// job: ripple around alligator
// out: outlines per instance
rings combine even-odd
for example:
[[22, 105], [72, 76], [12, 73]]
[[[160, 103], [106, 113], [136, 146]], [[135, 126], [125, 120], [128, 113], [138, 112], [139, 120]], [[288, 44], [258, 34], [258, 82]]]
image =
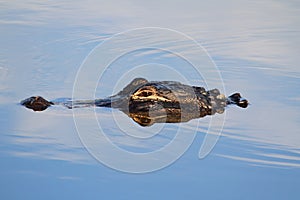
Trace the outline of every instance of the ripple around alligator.
[[[117, 5], [110, 1], [100, 4], [93, 1], [83, 4], [78, 1], [42, 2], [33, 0], [25, 3], [18, 1], [2, 1], [0, 26], [1, 30], [0, 71], [0, 119], [1, 193], [4, 199], [33, 199], [40, 198], [40, 190], [45, 197], [59, 199], [67, 197], [75, 199], [86, 195], [91, 198], [98, 197], [116, 199], [121, 195], [132, 199], [136, 197], [158, 199], [164, 195], [174, 199], [188, 196], [192, 199], [206, 198], [225, 199], [243, 198], [254, 199], [265, 198], [278, 199], [287, 196], [291, 199], [298, 199], [300, 145], [299, 132], [299, 87], [299, 4], [295, 1], [242, 1], [218, 1], [176, 2], [161, 1], [159, 5], [151, 1], [141, 3], [123, 2]], [[80, 64], [94, 47], [114, 34], [131, 28], [142, 27], [152, 25], [176, 29], [192, 37], [203, 45], [211, 56], [218, 68], [223, 79], [226, 91], [220, 91], [228, 95], [239, 90], [252, 104], [244, 113], [234, 107], [226, 108], [226, 118], [222, 134], [211, 154], [204, 160], [197, 159], [199, 147], [205, 136], [210, 117], [193, 120], [182, 125], [182, 130], [188, 134], [197, 128], [195, 140], [186, 153], [173, 165], [161, 171], [141, 176], [133, 176], [116, 172], [96, 163], [83, 147], [77, 134], [74, 124], [72, 111], [61, 107], [54, 107], [38, 114], [19, 107], [19, 100], [32, 95], [40, 95], [47, 98], [72, 97], [73, 84]], [[106, 97], [122, 89], [125, 83], [137, 76], [133, 73], [127, 73], [122, 79], [118, 79], [134, 66], [140, 65], [140, 75], [150, 80], [173, 80], [178, 77], [177, 81], [206, 87], [204, 79], [189, 67], [188, 63], [168, 52], [148, 49], [135, 51], [117, 59], [105, 73], [97, 86], [95, 97]], [[97, 133], [97, 129], [89, 127], [90, 121], [96, 117], [110, 137], [114, 144], [129, 151], [146, 152], [161, 148], [173, 138], [179, 124], [158, 124], [148, 127], [141, 127], [133, 122], [120, 111], [103, 108], [96, 109], [96, 116], [93, 108], [78, 109], [81, 118], [91, 133]], [[144, 140], [130, 140], [119, 132], [118, 126], [144, 134], [142, 137], [153, 139], [148, 143]], [[174, 44], [179, 46], [175, 49], [189, 50], [189, 46], [182, 41]], [[189, 82], [177, 75], [179, 71], [190, 77]], [[157, 137], [151, 137], [153, 133], [162, 130], [164, 134]], [[160, 62], [152, 68], [140, 64]], [[137, 37], [137, 41], [142, 41], [150, 37], [145, 35]], [[158, 37], [151, 41], [164, 44]], [[114, 117], [118, 119], [122, 124], [115, 124]], [[166, 66], [170, 66], [178, 71], [172, 71]], [[91, 83], [87, 81], [83, 84], [88, 87]], [[224, 115], [213, 115], [214, 119]]]

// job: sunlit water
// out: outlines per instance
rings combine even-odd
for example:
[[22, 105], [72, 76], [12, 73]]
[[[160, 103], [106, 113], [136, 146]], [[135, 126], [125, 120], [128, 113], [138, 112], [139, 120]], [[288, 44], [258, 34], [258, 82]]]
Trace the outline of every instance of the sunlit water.
[[[68, 198], [145, 199], [187, 198], [192, 199], [208, 198], [215, 199], [299, 199], [300, 140], [299, 131], [300, 72], [299, 63], [300, 26], [299, 15], [300, 4], [296, 1], [256, 1], [150, 2], [129, 1], [125, 2], [106, 2], [90, 1], [86, 3], [70, 1], [52, 2], [51, 1], [10, 1], [1, 3], [0, 98], [0, 113], [1, 199], [64, 199]], [[92, 50], [103, 41], [118, 33], [141, 27], [159, 27], [173, 29], [189, 36], [204, 47], [218, 68], [224, 84], [224, 88], [218, 77], [202, 77], [193, 70], [187, 61], [168, 51], [148, 49], [130, 52], [114, 60], [96, 84], [95, 96], [102, 98], [118, 91], [136, 76], [142, 76], [150, 80], [178, 80], [188, 84], [216, 87], [228, 95], [237, 91], [250, 101], [251, 105], [245, 110], [235, 107], [228, 107], [225, 114], [211, 116], [217, 119], [226, 119], [218, 143], [204, 160], [198, 158], [199, 149], [204, 139], [211, 117], [196, 119], [184, 124], [155, 124], [149, 128], [141, 127], [119, 111], [104, 108], [90, 109], [79, 109], [79, 114], [90, 133], [98, 133], [98, 127], [91, 126], [90, 121], [95, 119], [95, 113], [100, 125], [114, 144], [127, 151], [143, 153], [162, 148], [173, 139], [179, 127], [186, 135], [196, 133], [194, 141], [186, 152], [174, 163], [168, 167], [152, 173], [135, 175], [115, 171], [96, 161], [81, 143], [73, 118], [73, 111], [57, 106], [40, 113], [32, 112], [20, 106], [18, 101], [33, 95], [40, 95], [52, 99], [72, 97], [75, 78], [80, 66]], [[184, 41], [173, 42], [172, 38], [154, 37], [146, 33], [136, 37], [134, 41], [126, 41], [129, 46], [133, 46], [140, 42], [161, 44], [186, 53], [197, 59], [198, 54]], [[107, 54], [119, 52], [118, 43], [107, 51]], [[202, 62], [206, 66], [215, 66], [208, 60], [209, 56], [204, 56]], [[123, 132], [143, 133], [132, 139]], [[92, 88], [95, 83], [88, 80], [82, 84]], [[202, 73], [208, 73], [208, 69], [204, 67]], [[84, 91], [80, 91], [84, 99]], [[154, 134], [161, 130], [159, 135]]]

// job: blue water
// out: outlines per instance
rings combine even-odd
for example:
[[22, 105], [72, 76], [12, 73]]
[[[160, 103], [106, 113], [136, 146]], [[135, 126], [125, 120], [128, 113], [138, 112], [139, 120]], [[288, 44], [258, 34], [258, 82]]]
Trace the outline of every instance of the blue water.
[[[0, 199], [7, 199], [104, 199], [299, 199], [300, 171], [299, 101], [300, 79], [299, 57], [300, 27], [299, 14], [300, 6], [297, 1], [188, 1], [181, 2], [97, 1], [82, 2], [78, 1], [42, 2], [33, 0], [28, 2], [10, 1], [1, 3], [0, 40], [0, 136]], [[233, 106], [226, 109], [226, 113], [178, 124], [155, 124], [149, 127], [141, 127], [120, 111], [103, 108], [81, 108], [74, 112], [61, 106], [52, 107], [43, 112], [33, 112], [20, 106], [19, 101], [33, 95], [40, 95], [51, 100], [75, 96], [79, 98], [104, 97], [115, 93], [138, 75], [151, 80], [174, 80], [190, 84], [204, 86], [210, 89], [216, 87], [227, 95], [237, 91], [250, 101], [250, 107], [244, 110]], [[173, 151], [165, 151], [142, 162], [116, 154], [104, 141], [108, 138], [121, 152], [146, 153], [162, 150], [177, 137], [178, 148]], [[199, 150], [207, 135], [210, 120], [217, 122], [211, 127], [210, 144], [216, 144], [204, 159], [199, 159]], [[169, 159], [174, 161], [158, 170], [155, 164]], [[140, 167], [152, 168], [147, 173], [139, 172]], [[192, 65], [196, 63], [200, 65], [200, 74]], [[106, 139], [99, 132], [99, 125], [106, 134]], [[193, 49], [196, 43], [205, 49]], [[138, 174], [123, 171], [137, 170]], [[74, 89], [77, 83], [83, 87]], [[139, 45], [146, 47], [134, 50]], [[86, 66], [92, 69], [83, 72]], [[87, 76], [81, 80], [81, 74]], [[91, 60], [92, 54], [97, 59]]]

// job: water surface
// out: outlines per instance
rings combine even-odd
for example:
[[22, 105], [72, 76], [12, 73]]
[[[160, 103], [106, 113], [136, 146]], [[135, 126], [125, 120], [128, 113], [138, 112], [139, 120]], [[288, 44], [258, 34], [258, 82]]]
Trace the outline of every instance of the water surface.
[[[149, 2], [131, 1], [121, 2], [113, 1], [107, 2], [91, 1], [84, 3], [78, 1], [42, 2], [33, 0], [28, 2], [16, 1], [1, 2], [1, 19], [0, 82], [0, 115], [1, 197], [5, 199], [101, 198], [120, 199], [157, 199], [167, 198], [180, 199], [184, 198], [195, 199], [203, 198], [218, 199], [298, 199], [300, 157], [299, 116], [299, 85], [300, 71], [298, 65], [300, 23], [298, 14], [300, 6], [297, 1], [221, 1]], [[161, 148], [173, 139], [179, 125], [188, 138], [196, 129], [195, 139], [188, 150], [174, 163], [168, 167], [152, 173], [137, 175], [124, 173], [111, 169], [95, 160], [81, 143], [74, 123], [72, 111], [61, 107], [54, 107], [40, 113], [32, 112], [18, 105], [19, 101], [33, 95], [40, 95], [50, 99], [72, 97], [73, 87], [76, 75], [84, 60], [94, 48], [106, 39], [118, 33], [141, 27], [159, 27], [173, 29], [189, 36], [205, 48], [219, 70], [223, 83], [218, 82], [219, 77], [209, 77], [212, 87], [217, 87], [228, 95], [239, 90], [252, 104], [246, 111], [236, 107], [229, 107], [224, 115], [216, 115], [212, 118], [225, 118], [225, 123], [220, 137], [213, 151], [204, 159], [198, 159], [198, 152], [207, 131], [210, 117], [179, 124], [156, 125], [144, 130], [120, 112], [102, 108], [96, 109], [96, 117], [114, 144], [126, 150], [136, 152], [149, 152]], [[178, 80], [192, 84], [206, 86], [205, 77], [198, 76], [185, 60], [167, 51], [148, 49], [131, 52], [115, 60], [105, 72], [96, 87], [95, 96], [105, 97], [121, 89], [123, 84], [130, 82], [134, 75], [142, 75], [150, 80]], [[136, 37], [136, 41], [145, 41], [164, 45], [188, 53], [196, 59], [198, 54], [192, 51], [185, 41], [172, 42], [172, 38], [156, 37], [145, 34]], [[131, 139], [120, 131], [119, 127], [132, 130], [141, 130], [146, 138], [156, 131], [162, 130], [162, 134], [149, 140]], [[94, 109], [82, 109], [78, 111], [90, 133], [97, 134], [98, 128], [90, 126], [90, 121], [95, 118]], [[107, 50], [108, 54], [120, 50], [117, 42], [115, 47]], [[203, 58], [203, 73], [207, 68], [209, 61]], [[136, 66], [140, 66], [135, 73], [129, 72]], [[84, 84], [92, 86], [88, 79]]]

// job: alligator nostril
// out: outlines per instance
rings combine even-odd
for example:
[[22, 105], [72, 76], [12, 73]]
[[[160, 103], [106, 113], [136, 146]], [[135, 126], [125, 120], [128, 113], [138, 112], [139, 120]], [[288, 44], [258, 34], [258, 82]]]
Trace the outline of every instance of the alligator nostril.
[[42, 111], [46, 109], [51, 105], [53, 105], [53, 102], [49, 101], [48, 101], [42, 97], [38, 96], [34, 96], [36, 97], [31, 97], [26, 99], [22, 101], [21, 100], [21, 105], [25, 106], [26, 107], [35, 111]]

